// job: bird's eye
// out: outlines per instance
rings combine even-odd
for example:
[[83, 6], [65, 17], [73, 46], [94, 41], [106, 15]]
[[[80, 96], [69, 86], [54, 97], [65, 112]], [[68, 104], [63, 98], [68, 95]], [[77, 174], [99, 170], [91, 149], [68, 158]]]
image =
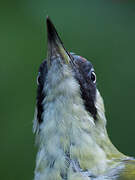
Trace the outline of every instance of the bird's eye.
[[96, 75], [94, 71], [92, 71], [91, 74], [91, 81], [94, 83], [96, 83]]
[[37, 76], [37, 85], [41, 84], [40, 83], [40, 71]]

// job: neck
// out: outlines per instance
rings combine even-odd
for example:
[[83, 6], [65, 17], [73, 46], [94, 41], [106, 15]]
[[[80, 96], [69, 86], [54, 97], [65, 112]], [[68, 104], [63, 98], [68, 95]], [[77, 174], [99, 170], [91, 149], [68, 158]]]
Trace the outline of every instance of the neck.
[[98, 100], [96, 104], [98, 114], [97, 115], [97, 122], [95, 122], [92, 116], [85, 110], [80, 94], [79, 86], [73, 77], [69, 69], [65, 66], [62, 74], [60, 74], [60, 68], [53, 70], [58, 66], [53, 66], [51, 70], [58, 73], [51, 79], [48, 78], [52, 76], [48, 76], [46, 81], [46, 85], [44, 89], [46, 93], [46, 97], [43, 102], [44, 106], [43, 121], [40, 127], [40, 131], [37, 136], [39, 146], [39, 150], [37, 156], [36, 168], [35, 173], [35, 180], [39, 180], [43, 178], [51, 180], [51, 179], [58, 180], [65, 178], [71, 177], [77, 175], [81, 171], [90, 170], [92, 174], [98, 175], [104, 172], [110, 166], [115, 165], [115, 159], [124, 157], [113, 145], [110, 141], [107, 134], [106, 129], [106, 119], [104, 113], [104, 108], [102, 98], [97, 90], [97, 98]]

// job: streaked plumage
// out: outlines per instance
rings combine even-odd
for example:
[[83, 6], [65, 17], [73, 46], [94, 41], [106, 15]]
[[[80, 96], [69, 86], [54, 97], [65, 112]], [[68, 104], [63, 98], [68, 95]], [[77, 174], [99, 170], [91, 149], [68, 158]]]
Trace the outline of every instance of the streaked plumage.
[[107, 134], [106, 127], [106, 119], [104, 109], [104, 104], [101, 96], [96, 86], [96, 77], [92, 64], [84, 58], [73, 53], [70, 53], [66, 51], [51, 21], [47, 17], [48, 43], [48, 55], [46, 60], [40, 66], [37, 80], [38, 83], [37, 103], [34, 124], [34, 131], [36, 134], [36, 141], [38, 145], [38, 151], [36, 161], [35, 175], [34, 180], [110, 180], [135, 180], [135, 159], [126, 156], [118, 151], [111, 142]]

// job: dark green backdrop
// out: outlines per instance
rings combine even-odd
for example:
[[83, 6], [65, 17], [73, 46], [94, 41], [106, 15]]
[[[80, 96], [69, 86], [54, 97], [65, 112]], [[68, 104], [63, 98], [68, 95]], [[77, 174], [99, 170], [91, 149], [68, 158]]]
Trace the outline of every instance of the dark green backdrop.
[[32, 180], [35, 163], [36, 148], [34, 146], [34, 137], [32, 133], [32, 122], [34, 110], [36, 91], [36, 80], [37, 70], [41, 62], [46, 56], [46, 33], [45, 18], [48, 14], [55, 24], [62, 38], [66, 48], [71, 51], [79, 54], [91, 60], [95, 67], [98, 81], [98, 86], [105, 101], [106, 113], [108, 121], [107, 127], [110, 137], [119, 150], [131, 156], [135, 156], [135, 78], [135, 2], [130, 0], [82, 0], [75, 1], [71, 0], [66, 1], [62, 0], [25, 0], [9, 1], [0, 2], [0, 92], [0, 180]]

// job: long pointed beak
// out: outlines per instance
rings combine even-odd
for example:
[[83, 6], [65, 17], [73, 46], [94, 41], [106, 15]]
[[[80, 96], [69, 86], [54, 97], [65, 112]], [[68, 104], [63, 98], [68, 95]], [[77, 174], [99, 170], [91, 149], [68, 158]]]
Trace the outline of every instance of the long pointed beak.
[[48, 51], [47, 58], [48, 66], [50, 66], [52, 61], [55, 57], [60, 57], [62, 59], [63, 63], [68, 64], [69, 64], [71, 60], [70, 55], [66, 50], [64, 47], [64, 46], [54, 26], [49, 18], [50, 17], [47, 17], [46, 22], [47, 26], [48, 42]]

